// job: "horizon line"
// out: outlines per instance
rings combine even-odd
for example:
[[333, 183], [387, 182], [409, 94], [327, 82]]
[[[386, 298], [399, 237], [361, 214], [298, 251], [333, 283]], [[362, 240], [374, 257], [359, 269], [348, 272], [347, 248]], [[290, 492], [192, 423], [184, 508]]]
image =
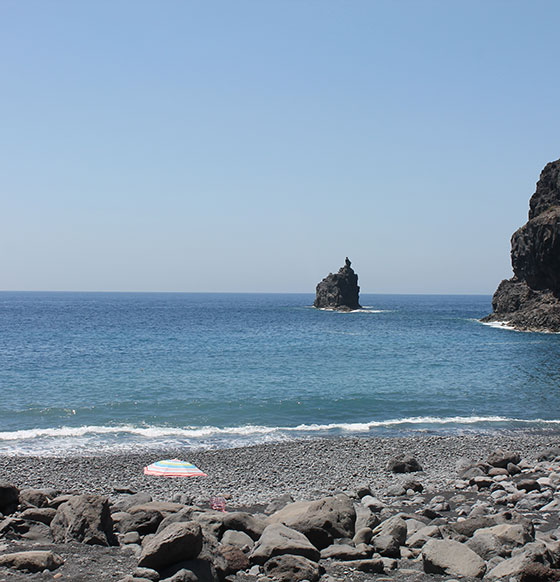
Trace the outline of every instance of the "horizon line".
[[[314, 292], [306, 291], [289, 291], [285, 292], [279, 291], [159, 291], [103, 290], [50, 290], [46, 289], [38, 290], [4, 289], [0, 289], [0, 293], [73, 293], [106, 294], [190, 294], [255, 295], [314, 295]], [[359, 295], [426, 295], [447, 296], [451, 295], [460, 296], [492, 296], [493, 292], [474, 292], [470, 293], [460, 292], [376, 292], [363, 291]]]

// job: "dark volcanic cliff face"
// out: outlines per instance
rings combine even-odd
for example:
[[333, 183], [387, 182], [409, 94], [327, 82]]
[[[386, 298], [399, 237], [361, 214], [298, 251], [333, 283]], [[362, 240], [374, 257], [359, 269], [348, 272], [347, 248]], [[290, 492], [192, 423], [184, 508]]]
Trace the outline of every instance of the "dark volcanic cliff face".
[[320, 282], [316, 288], [316, 298], [314, 302], [314, 308], [333, 309], [344, 311], [352, 310], [361, 308], [359, 301], [359, 295], [358, 276], [351, 267], [351, 263], [347, 257], [345, 265], [339, 269], [338, 273], [334, 274], [331, 273]]
[[494, 312], [482, 321], [507, 321], [518, 329], [534, 331], [560, 331], [560, 159], [546, 165], [542, 172], [535, 192], [530, 201], [529, 221], [514, 233], [511, 240], [512, 249], [511, 254], [514, 278], [502, 281], [494, 295], [492, 303]]

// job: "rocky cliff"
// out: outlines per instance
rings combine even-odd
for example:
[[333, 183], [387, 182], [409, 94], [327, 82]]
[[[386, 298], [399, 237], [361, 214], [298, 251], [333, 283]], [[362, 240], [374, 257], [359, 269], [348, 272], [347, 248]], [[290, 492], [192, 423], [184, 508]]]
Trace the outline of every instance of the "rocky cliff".
[[494, 313], [481, 320], [485, 322], [498, 321], [506, 321], [515, 328], [527, 331], [549, 331], [560, 332], [560, 159], [546, 165], [541, 174], [535, 192], [531, 198], [528, 222], [514, 233], [511, 239], [511, 255], [514, 277], [501, 282], [493, 297], [492, 305]]
[[346, 256], [345, 265], [335, 274], [331, 273], [320, 282], [318, 284], [316, 288], [316, 298], [314, 302], [314, 308], [333, 309], [343, 311], [347, 311], [361, 308], [359, 301], [359, 295], [358, 276], [351, 267], [351, 261]]

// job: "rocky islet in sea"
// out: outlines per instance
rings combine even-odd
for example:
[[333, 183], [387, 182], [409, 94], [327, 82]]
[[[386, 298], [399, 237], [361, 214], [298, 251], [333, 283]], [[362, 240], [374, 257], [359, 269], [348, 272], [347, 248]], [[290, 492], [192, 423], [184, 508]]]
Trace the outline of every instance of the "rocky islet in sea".
[[335, 310], [342, 311], [348, 311], [360, 309], [359, 296], [358, 276], [351, 267], [351, 261], [346, 257], [344, 266], [339, 269], [338, 273], [331, 273], [321, 281], [318, 284], [316, 288], [316, 297], [314, 303], [314, 308]]
[[519, 330], [528, 331], [537, 331], [560, 332], [560, 159], [547, 164], [541, 173], [535, 192], [531, 198], [528, 222], [513, 234], [511, 240], [511, 258], [514, 275], [511, 279], [502, 281], [495, 292], [492, 302], [493, 312], [481, 321], [486, 322], [503, 322]]

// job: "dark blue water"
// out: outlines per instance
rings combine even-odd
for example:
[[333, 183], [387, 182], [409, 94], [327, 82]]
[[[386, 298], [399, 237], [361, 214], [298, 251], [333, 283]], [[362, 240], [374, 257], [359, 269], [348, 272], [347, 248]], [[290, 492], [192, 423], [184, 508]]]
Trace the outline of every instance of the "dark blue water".
[[311, 294], [194, 294], [18, 293], [0, 292], [0, 452], [52, 452], [70, 450], [115, 450], [141, 445], [228, 446], [281, 439], [342, 434], [391, 434], [421, 430], [431, 432], [560, 426], [560, 335], [515, 332], [483, 325], [475, 321], [490, 311], [490, 296], [422, 296], [362, 295], [361, 300], [368, 308], [360, 312], [342, 313], [313, 310]]

